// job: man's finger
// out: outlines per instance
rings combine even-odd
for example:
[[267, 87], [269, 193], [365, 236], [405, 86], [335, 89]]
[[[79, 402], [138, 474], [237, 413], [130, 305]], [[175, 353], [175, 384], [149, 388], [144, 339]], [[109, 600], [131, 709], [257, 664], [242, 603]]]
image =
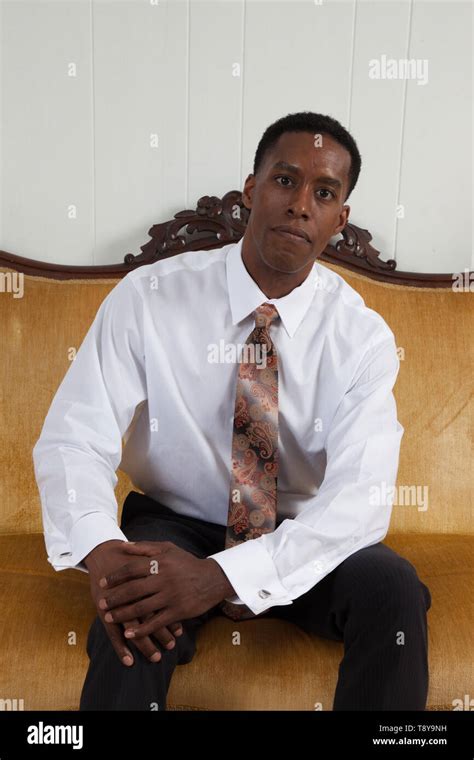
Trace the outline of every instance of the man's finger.
[[173, 546], [172, 542], [166, 541], [160, 542], [137, 541], [139, 542], [124, 542], [123, 547], [124, 550], [131, 554], [139, 554], [149, 556], [166, 552]]
[[[157, 639], [162, 646], [168, 650], [174, 649], [176, 643], [174, 635], [170, 631], [168, 627], [164, 627], [158, 630], [153, 634], [153, 638]], [[136, 643], [137, 645], [141, 639], [138, 639]], [[137, 625], [129, 627], [137, 628]]]
[[[131, 651], [126, 645], [124, 638], [124, 631], [122, 625], [102, 621], [111, 641], [113, 647], [119, 658], [124, 665], [130, 668], [134, 663], [134, 658]], [[138, 641], [134, 643], [146, 658], [153, 662], [158, 662], [161, 658], [161, 653], [157, 647], [149, 636], [144, 636]], [[140, 624], [140, 620], [136, 619], [125, 624], [125, 627], [135, 627]]]
[[[162, 655], [151, 637], [147, 636], [134, 643], [135, 645], [146, 658], [152, 662], [160, 662]], [[140, 624], [140, 619], [135, 619], [124, 624], [125, 629], [135, 627]]]
[[127, 666], [133, 665], [134, 659], [132, 653], [125, 643], [123, 636], [123, 629], [121, 625], [112, 623], [107, 623], [101, 618], [103, 624], [114, 649], [122, 663]]
[[175, 636], [179, 636], [183, 634], [183, 628], [181, 623], [180, 622], [176, 622], [171, 624], [170, 623], [169, 629]]
[[136, 579], [149, 576], [158, 572], [159, 564], [158, 560], [148, 559], [143, 556], [141, 560], [137, 559], [131, 560], [110, 573], [99, 580], [99, 587], [105, 589], [111, 588], [125, 582]]
[[144, 636], [154, 635], [156, 631], [164, 627], [169, 627], [174, 622], [176, 622], [176, 618], [170, 608], [166, 608], [154, 615], [143, 623], [129, 627], [131, 628], [126, 632], [126, 639], [130, 641], [134, 641], [143, 637]]
[[[153, 636], [158, 640], [160, 644], [168, 650], [173, 649], [176, 643], [175, 636], [181, 635], [183, 631], [181, 623], [176, 622], [167, 627], [165, 627], [159, 630]], [[142, 615], [138, 623], [145, 622], [153, 617], [154, 613], [153, 612], [143, 617]], [[136, 623], [129, 626], [130, 627], [136, 627]], [[140, 641], [139, 639], [136, 643], [137, 647]]]
[[[158, 568], [151, 567], [149, 562], [154, 562], [154, 559], [147, 562], [143, 561], [141, 564], [139, 561], [126, 563], [111, 573], [99, 579], [99, 587], [106, 588], [136, 577], [142, 577], [152, 572], [158, 572]], [[135, 556], [139, 555], [143, 557], [147, 556], [150, 557], [166, 553], [172, 548], [176, 548], [172, 542], [143, 542], [123, 542], [122, 548]]]
[[[129, 603], [109, 604], [109, 607], [105, 613], [104, 619], [108, 622], [119, 623], [124, 623], [137, 617], [141, 618], [146, 615], [155, 613], [164, 606], [163, 594], [151, 594], [142, 598], [134, 593], [133, 600]], [[99, 603], [100, 609], [104, 609], [101, 600]]]

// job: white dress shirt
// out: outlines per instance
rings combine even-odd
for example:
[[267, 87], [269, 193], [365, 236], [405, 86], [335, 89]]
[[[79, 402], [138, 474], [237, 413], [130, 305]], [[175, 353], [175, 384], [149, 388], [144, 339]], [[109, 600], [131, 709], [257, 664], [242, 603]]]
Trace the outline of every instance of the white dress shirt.
[[125, 276], [105, 298], [53, 400], [32, 455], [41, 499], [45, 540], [49, 561], [57, 571], [72, 567], [87, 572], [83, 559], [97, 544], [113, 539], [128, 540], [118, 525], [118, 507], [114, 491], [119, 465], [139, 490], [178, 513], [227, 526], [231, 476], [231, 452], [238, 363], [233, 347], [244, 344], [255, 325], [253, 311], [264, 302], [275, 304], [280, 317], [269, 327], [279, 361], [279, 440], [278, 519], [282, 521], [275, 531], [209, 556], [219, 563], [236, 592], [229, 600], [246, 604], [256, 615], [273, 606], [291, 604], [354, 552], [382, 540], [388, 531], [393, 499], [388, 496], [396, 481], [400, 443], [404, 429], [397, 420], [396, 405], [392, 390], [400, 367], [393, 333], [380, 315], [367, 307], [359, 294], [335, 272], [316, 262], [304, 282], [283, 298], [268, 299], [249, 274], [241, 259], [242, 240], [217, 249], [188, 252], [138, 268]]

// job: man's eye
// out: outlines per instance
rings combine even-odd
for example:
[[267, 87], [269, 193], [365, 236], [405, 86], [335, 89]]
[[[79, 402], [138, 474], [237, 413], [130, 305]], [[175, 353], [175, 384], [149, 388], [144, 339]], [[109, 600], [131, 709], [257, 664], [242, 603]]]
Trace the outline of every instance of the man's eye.
[[[287, 180], [291, 183], [292, 181], [293, 180], [286, 175], [280, 175], [275, 178], [277, 181], [280, 180]], [[324, 188], [321, 188], [317, 191], [320, 192], [329, 193], [329, 197], [335, 197], [334, 193], [328, 189]], [[328, 199], [328, 196], [326, 196], [322, 199]], [[285, 184], [283, 187], [287, 187], [289, 186]]]
[[[321, 192], [330, 193], [328, 194], [332, 197], [335, 197], [334, 193], [328, 189], [322, 188], [317, 192]], [[325, 198], [326, 199], [328, 196], [325, 197]]]

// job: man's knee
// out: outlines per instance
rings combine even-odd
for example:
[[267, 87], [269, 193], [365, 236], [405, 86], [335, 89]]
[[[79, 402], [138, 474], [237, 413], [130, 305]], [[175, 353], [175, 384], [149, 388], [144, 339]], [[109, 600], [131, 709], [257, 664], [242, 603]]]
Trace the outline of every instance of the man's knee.
[[[136, 646], [134, 642], [124, 640], [134, 658], [134, 664], [138, 659], [155, 667], [161, 663], [165, 657], [169, 660], [176, 658], [176, 664], [187, 664], [192, 660], [196, 651], [195, 639], [197, 627], [193, 620], [182, 623], [183, 631], [182, 635], [175, 637], [175, 648], [168, 650], [161, 646], [157, 640], [151, 638], [161, 655], [161, 660], [155, 663], [150, 661]], [[89, 629], [86, 646], [87, 655], [92, 660], [96, 655], [102, 659], [108, 656], [115, 659], [119, 662], [119, 657], [115, 650], [103, 623], [100, 617], [96, 615]]]
[[391, 607], [395, 609], [413, 609], [420, 608], [424, 613], [431, 607], [431, 595], [427, 586], [420, 581], [416, 570], [412, 563], [383, 544], [378, 544], [361, 550], [350, 557], [344, 563], [344, 581], [351, 583], [351, 597], [364, 606], [371, 605], [383, 604], [384, 608]]

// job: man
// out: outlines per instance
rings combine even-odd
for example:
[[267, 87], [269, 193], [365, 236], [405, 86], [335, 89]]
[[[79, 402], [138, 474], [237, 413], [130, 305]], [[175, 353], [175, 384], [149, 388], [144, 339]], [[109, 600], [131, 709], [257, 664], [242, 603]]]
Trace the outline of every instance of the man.
[[[287, 116], [268, 127], [257, 148], [253, 172], [244, 183], [243, 202], [251, 212], [243, 240], [212, 251], [187, 252], [130, 272], [105, 299], [53, 401], [33, 455], [42, 504], [48, 558], [55, 569], [75, 568], [88, 572], [97, 613], [86, 644], [90, 662], [81, 697], [80, 710], [164, 710], [174, 668], [193, 659], [197, 629], [213, 615], [223, 614], [240, 623], [259, 615], [288, 619], [311, 633], [345, 642], [333, 710], [425, 709], [428, 684], [426, 612], [431, 603], [429, 590], [418, 578], [414, 566], [382, 543], [389, 527], [391, 504], [381, 497], [396, 481], [402, 427], [398, 422], [392, 390], [400, 367], [393, 334], [388, 326], [339, 275], [316, 262], [330, 239], [344, 228], [351, 208], [345, 204], [357, 181], [362, 161], [354, 139], [335, 119], [305, 111]], [[119, 529], [114, 488], [119, 465], [143, 493], [131, 492], [125, 502]]]

